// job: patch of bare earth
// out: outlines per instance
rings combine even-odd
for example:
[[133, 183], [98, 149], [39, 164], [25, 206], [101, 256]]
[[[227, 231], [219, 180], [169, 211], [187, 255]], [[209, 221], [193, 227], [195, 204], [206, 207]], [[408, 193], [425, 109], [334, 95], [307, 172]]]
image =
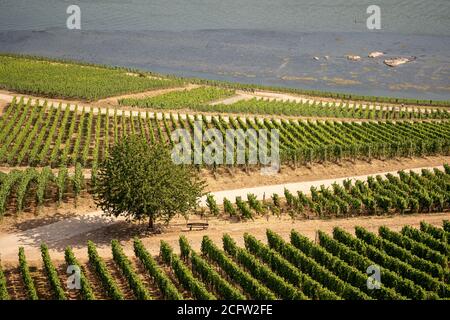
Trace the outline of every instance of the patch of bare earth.
[[85, 276], [89, 282], [91, 286], [95, 296], [96, 300], [106, 300], [110, 299], [107, 294], [107, 291], [103, 289], [103, 288], [102, 284], [95, 271], [95, 268], [88, 262], [83, 263], [85, 264], [81, 264]]
[[70, 275], [71, 274], [67, 274], [67, 264], [63, 261], [52, 260], [57, 270], [61, 283], [62, 287], [64, 290], [66, 295], [69, 300], [79, 300], [82, 298], [79, 289], [70, 289], [68, 285], [68, 279]]
[[7, 101], [3, 100], [0, 99], [0, 117], [3, 116], [3, 115], [6, 110], [6, 108], [9, 103]]
[[105, 259], [105, 263], [113, 278], [116, 282], [119, 288], [124, 295], [125, 299], [135, 299], [133, 292], [127, 280], [123, 275], [121, 271], [118, 266], [113, 259]]
[[160, 300], [164, 298], [156, 283], [144, 267], [140, 260], [135, 257], [129, 257], [129, 258], [132, 265], [136, 272], [139, 276], [144, 285], [147, 289], [149, 292], [152, 299], [156, 299]]
[[[54, 299], [54, 293], [49, 281], [45, 270], [43, 265], [34, 264], [30, 263], [29, 266], [30, 272], [36, 287], [37, 294], [40, 300], [50, 300]], [[27, 261], [28, 259], [28, 251], [27, 253]]]
[[8, 212], [5, 215], [0, 221], [0, 235], [9, 232], [24, 231], [57, 222], [63, 219], [85, 214], [97, 210], [92, 198], [89, 194], [85, 194], [77, 200], [77, 206], [75, 209], [73, 199], [65, 200], [58, 206], [52, 201], [48, 200], [43, 207], [38, 210], [35, 208], [27, 208], [19, 214]]
[[4, 274], [6, 279], [7, 287], [8, 292], [12, 300], [24, 300], [28, 299], [27, 294], [20, 270], [19, 266], [5, 265], [4, 268]]
[[179, 292], [183, 297], [186, 300], [193, 299], [192, 293], [190, 290], [186, 290], [181, 284], [178, 280], [172, 268], [164, 263], [161, 258], [160, 256], [156, 256], [155, 259], [156, 260], [160, 267], [166, 274], [175, 286]]

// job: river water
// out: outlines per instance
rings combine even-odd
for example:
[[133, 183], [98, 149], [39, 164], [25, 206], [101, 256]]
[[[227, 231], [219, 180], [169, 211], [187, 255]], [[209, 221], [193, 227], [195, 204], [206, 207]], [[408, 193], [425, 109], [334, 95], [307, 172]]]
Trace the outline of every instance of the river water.
[[[118, 0], [75, 1], [53, 0], [0, 0], [0, 51], [40, 55], [131, 67], [178, 75], [272, 85], [362, 94], [432, 99], [450, 99], [450, 0], [377, 0], [376, 2], [363, 0]], [[391, 69], [383, 64], [383, 59], [369, 59], [366, 54], [375, 50], [385, 52], [387, 57], [416, 56], [416, 61]], [[381, 8], [381, 30], [369, 30], [366, 25], [366, 9], [373, 3]], [[77, 4], [81, 10], [81, 30], [66, 29], [67, 6]], [[348, 54], [361, 55], [362, 61], [349, 61], [344, 57]]]

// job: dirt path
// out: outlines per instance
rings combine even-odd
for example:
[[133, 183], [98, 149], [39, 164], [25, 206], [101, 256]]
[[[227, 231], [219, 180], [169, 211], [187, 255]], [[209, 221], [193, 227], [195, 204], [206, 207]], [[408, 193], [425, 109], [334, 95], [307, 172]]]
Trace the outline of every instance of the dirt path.
[[[398, 111], [403, 106], [383, 103], [374, 104], [365, 102], [352, 102], [329, 98], [319, 97], [313, 97], [301, 95], [264, 91], [255, 91], [251, 92], [240, 90], [236, 90], [236, 96], [231, 97], [218, 101], [214, 101], [211, 105], [223, 104], [228, 105], [244, 100], [250, 100], [254, 98], [263, 99], [272, 101], [289, 102], [306, 103], [310, 104], [317, 103], [335, 103], [340, 106], [344, 103], [350, 107], [359, 107], [379, 110], [394, 107]], [[417, 108], [421, 109], [425, 108], [430, 109], [437, 109], [436, 107], [426, 106], [414, 106], [404, 105], [408, 111], [412, 111]]]
[[255, 96], [249, 93], [238, 91], [236, 91], [236, 95], [231, 97], [226, 98], [219, 100], [214, 101], [208, 104], [213, 105], [223, 104], [226, 105], [230, 105], [243, 100], [250, 100], [254, 98]]
[[[180, 235], [185, 235], [195, 250], [199, 252], [203, 236], [206, 235], [221, 246], [223, 233], [230, 234], [240, 246], [243, 246], [243, 235], [248, 232], [266, 243], [265, 230], [270, 229], [280, 234], [283, 238], [288, 239], [290, 231], [294, 229], [314, 240], [317, 230], [321, 230], [330, 234], [335, 225], [353, 233], [355, 226], [361, 226], [375, 232], [380, 226], [385, 226], [397, 231], [405, 225], [410, 225], [417, 228], [422, 220], [436, 226], [442, 226], [442, 221], [450, 219], [450, 212], [445, 213], [421, 214], [386, 216], [369, 216], [337, 219], [291, 220], [287, 215], [279, 218], [271, 217], [267, 220], [261, 216], [250, 222], [236, 222], [220, 219], [209, 219], [209, 229], [200, 231], [187, 231], [184, 219], [175, 219], [165, 231], [161, 234], [148, 235], [143, 233], [140, 237], [146, 248], [153, 255], [159, 255], [160, 240], [168, 242], [179, 253], [178, 240]], [[89, 238], [93, 241], [99, 243], [97, 249], [100, 255], [106, 259], [111, 259], [110, 241], [107, 241], [96, 233], [92, 233]], [[66, 242], [74, 243], [81, 239], [78, 247], [74, 248], [74, 253], [80, 261], [87, 261], [87, 252], [83, 235], [78, 238], [73, 238]], [[129, 258], [134, 256], [132, 240], [133, 236], [118, 237], [124, 247], [124, 251]], [[38, 248], [27, 247], [27, 259], [31, 261], [40, 259]], [[65, 252], [52, 248], [51, 253], [53, 259], [62, 259]], [[2, 262], [17, 263], [16, 255], [12, 256], [2, 256]], [[109, 234], [110, 239], [117, 238]]]
[[24, 246], [24, 248], [39, 248], [40, 243], [45, 243], [50, 247], [57, 248], [63, 252], [65, 245], [60, 245], [63, 240], [72, 238], [81, 234], [90, 234], [94, 231], [119, 222], [124, 219], [115, 219], [103, 216], [103, 212], [99, 211], [62, 219], [56, 222], [33, 228], [23, 231], [3, 233], [0, 236], [0, 250], [2, 258], [17, 256], [17, 251], [19, 246]]
[[[271, 195], [275, 193], [283, 197], [284, 188], [295, 194], [297, 191], [301, 191], [306, 194], [309, 194], [311, 186], [319, 187], [322, 185], [329, 188], [334, 182], [342, 185], [344, 180], [349, 179], [354, 181], [359, 180], [367, 180], [367, 177], [374, 174], [366, 174], [362, 175], [321, 180], [307, 181], [291, 183], [286, 183], [275, 185], [270, 185], [246, 188], [211, 192], [219, 204], [223, 203], [225, 197], [233, 202], [236, 197], [241, 197], [246, 200], [247, 194], [252, 193], [259, 199], [270, 198]], [[420, 173], [422, 169], [430, 169], [437, 168], [443, 171], [443, 166], [414, 168], [409, 170]], [[397, 170], [388, 172], [378, 173], [383, 176], [387, 175], [389, 173], [398, 176]], [[200, 199], [200, 203], [202, 206], [206, 206], [206, 195]]]
[[363, 160], [351, 161], [344, 160], [338, 164], [329, 162], [327, 163], [315, 163], [312, 167], [302, 166], [295, 168], [287, 166], [282, 166], [281, 171], [275, 175], [262, 175], [258, 169], [252, 170], [247, 173], [241, 169], [218, 168], [216, 172], [210, 170], [202, 172], [202, 176], [206, 179], [208, 185], [207, 190], [212, 192], [226, 190], [291, 183], [341, 178], [351, 176], [355, 174], [362, 175], [376, 174], [384, 172], [407, 170], [411, 168], [432, 167], [440, 166], [446, 163], [450, 163], [450, 156], [432, 156], [420, 158], [405, 158], [382, 160], [373, 159], [369, 162]]

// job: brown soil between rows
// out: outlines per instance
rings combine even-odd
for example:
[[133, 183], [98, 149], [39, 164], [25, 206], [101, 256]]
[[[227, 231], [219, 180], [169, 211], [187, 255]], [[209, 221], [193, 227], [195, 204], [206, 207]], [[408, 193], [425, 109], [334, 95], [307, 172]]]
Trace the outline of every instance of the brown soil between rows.
[[134, 269], [150, 294], [153, 300], [154, 299], [160, 300], [165, 298], [162, 295], [162, 294], [157, 285], [138, 258], [134, 257], [129, 257], [129, 259]]
[[6, 110], [6, 108], [9, 103], [6, 101], [0, 99], [0, 118], [3, 115]]
[[88, 280], [91, 285], [93, 291], [96, 299], [99, 300], [107, 300], [111, 299], [108, 296], [107, 291], [103, 288], [102, 284], [95, 271], [95, 268], [87, 261], [86, 263], [82, 264], [81, 265], [85, 276]]
[[193, 296], [191, 291], [190, 290], [186, 290], [178, 280], [171, 266], [166, 265], [162, 260], [160, 256], [155, 256], [155, 260], [158, 264], [163, 272], [165, 272], [165, 273], [175, 286], [179, 292], [183, 297], [186, 300], [193, 299]]
[[4, 273], [6, 281], [8, 293], [13, 300], [27, 300], [28, 298], [25, 286], [20, 272], [20, 268], [17, 266], [11, 266], [5, 265], [1, 267], [4, 269]]
[[[50, 300], [54, 299], [54, 293], [43, 265], [41, 264], [34, 264], [30, 263], [29, 266], [30, 272], [33, 279], [38, 296], [40, 300]], [[27, 262], [28, 260], [28, 252], [27, 254]]]
[[82, 299], [81, 295], [80, 290], [76, 289], [70, 289], [68, 285], [68, 278], [71, 274], [67, 274], [67, 265], [65, 262], [61, 261], [52, 261], [58, 273], [62, 288], [64, 289], [67, 299], [72, 300], [78, 300]]
[[134, 295], [132, 290], [127, 280], [122, 273], [118, 266], [113, 259], [104, 259], [106, 265], [113, 278], [116, 282], [119, 288], [123, 294], [126, 300], [127, 299], [134, 299]]

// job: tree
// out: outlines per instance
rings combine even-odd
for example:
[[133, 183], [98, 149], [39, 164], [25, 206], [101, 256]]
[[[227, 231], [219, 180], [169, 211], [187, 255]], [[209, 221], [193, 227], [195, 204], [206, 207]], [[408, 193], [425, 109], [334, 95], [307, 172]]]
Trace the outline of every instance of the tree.
[[151, 145], [141, 136], [131, 135], [126, 137], [112, 148], [107, 158], [101, 163], [94, 188], [95, 203], [106, 213], [116, 217], [122, 215], [129, 220], [139, 220], [148, 219], [150, 229], [154, 229], [154, 223], [158, 218], [167, 223], [177, 213], [186, 214], [197, 206], [197, 201], [202, 195], [205, 182], [201, 180], [197, 172], [190, 166], [177, 165], [172, 161], [169, 149], [164, 144], [155, 144]]

